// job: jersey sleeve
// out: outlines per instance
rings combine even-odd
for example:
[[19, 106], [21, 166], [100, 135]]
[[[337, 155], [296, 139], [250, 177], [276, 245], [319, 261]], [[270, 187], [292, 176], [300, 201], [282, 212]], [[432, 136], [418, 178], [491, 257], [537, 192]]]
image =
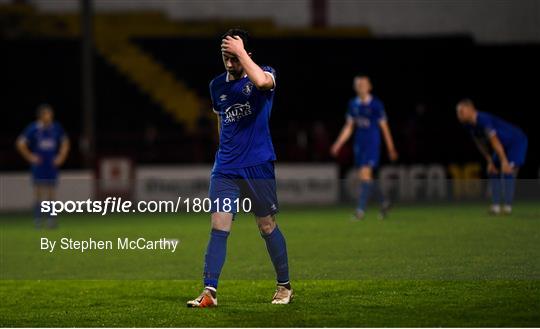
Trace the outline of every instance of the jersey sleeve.
[[213, 88], [214, 80], [211, 80], [209, 84], [209, 89], [210, 97], [212, 105], [212, 111], [217, 114], [218, 113], [220, 112], [216, 111], [215, 106], [213, 91]]
[[35, 125], [34, 124], [30, 124], [24, 129], [18, 137], [17, 140], [19, 142], [23, 142], [29, 145], [33, 143], [35, 129]]
[[57, 123], [56, 126], [58, 142], [61, 143], [65, 140], [69, 138], [68, 137], [64, 129], [61, 124]]
[[377, 105], [375, 108], [374, 114], [374, 118], [376, 122], [386, 121], [387, 119], [385, 108], [383, 103], [379, 101], [378, 103], [377, 101]]
[[270, 75], [273, 81], [273, 88], [269, 89], [272, 91], [275, 89], [276, 85], [276, 73], [275, 69], [269, 66], [261, 66], [262, 70], [267, 74]]
[[496, 135], [497, 133], [492, 120], [490, 117], [482, 115], [478, 115], [477, 120], [477, 124], [480, 129], [484, 132], [485, 136], [490, 137]]
[[353, 109], [353, 101], [349, 101], [347, 105], [347, 109], [345, 117], [346, 120], [352, 119], [354, 118]]

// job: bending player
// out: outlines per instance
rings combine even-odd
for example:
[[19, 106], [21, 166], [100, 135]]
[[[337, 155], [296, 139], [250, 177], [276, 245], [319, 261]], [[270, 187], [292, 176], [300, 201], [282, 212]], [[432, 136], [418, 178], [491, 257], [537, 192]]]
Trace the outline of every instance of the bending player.
[[463, 99], [456, 106], [458, 120], [468, 128], [479, 150], [486, 160], [487, 164], [487, 171], [491, 190], [492, 204], [489, 211], [493, 214], [501, 214], [501, 203], [503, 203], [502, 211], [507, 214], [512, 213], [512, 204], [515, 191], [515, 180], [518, 173], [519, 167], [523, 165], [525, 160], [528, 141], [526, 136], [521, 129], [489, 113], [478, 111], [475, 107], [474, 103], [469, 99]]
[[351, 99], [349, 103], [346, 117], [346, 121], [339, 136], [331, 149], [331, 153], [334, 157], [337, 156], [340, 150], [355, 131], [354, 144], [354, 153], [355, 165], [358, 171], [358, 176], [360, 180], [360, 192], [357, 207], [355, 213], [355, 217], [360, 220], [364, 218], [366, 209], [367, 203], [374, 188], [379, 196], [379, 200], [381, 204], [380, 219], [385, 217], [389, 208], [390, 204], [384, 197], [379, 188], [373, 181], [373, 172], [378, 166], [380, 158], [381, 131], [384, 138], [390, 160], [395, 161], [398, 157], [387, 120], [383, 104], [380, 100], [371, 94], [372, 86], [369, 77], [365, 75], [357, 75], [354, 79], [354, 89], [358, 96]]
[[[16, 147], [19, 152], [31, 166], [32, 179], [34, 187], [35, 200], [34, 211], [34, 216], [36, 228], [41, 228], [42, 224], [40, 206], [41, 201], [55, 199], [55, 190], [58, 177], [58, 171], [65, 161], [69, 152], [70, 144], [69, 140], [60, 124], [54, 120], [54, 113], [52, 107], [46, 103], [38, 107], [37, 114], [37, 120], [29, 125], [18, 138], [16, 143]], [[57, 226], [53, 216], [48, 216], [48, 227], [53, 228]]]
[[269, 129], [269, 121], [274, 96], [275, 80], [275, 70], [267, 66], [260, 67], [251, 58], [251, 53], [247, 51], [248, 32], [237, 29], [231, 29], [223, 36], [221, 47], [223, 61], [226, 71], [210, 82], [210, 92], [214, 110], [219, 119], [220, 142], [211, 176], [209, 195], [212, 202], [212, 228], [205, 256], [204, 271], [204, 289], [200, 296], [186, 303], [188, 307], [206, 307], [217, 306], [217, 292], [219, 276], [225, 261], [227, 241], [235, 213], [238, 209], [228, 209], [226, 200], [235, 200], [246, 197], [251, 199], [257, 224], [275, 269], [277, 278], [277, 289], [272, 300], [272, 304], [288, 304], [293, 296], [289, 280], [288, 259], [285, 239], [275, 221], [275, 215], [278, 210], [274, 169], [275, 156]]

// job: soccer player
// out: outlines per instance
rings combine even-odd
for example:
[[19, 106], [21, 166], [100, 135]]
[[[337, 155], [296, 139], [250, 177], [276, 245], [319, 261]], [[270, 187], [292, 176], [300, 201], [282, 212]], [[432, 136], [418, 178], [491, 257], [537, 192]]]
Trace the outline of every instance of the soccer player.
[[357, 96], [350, 100], [346, 116], [346, 121], [339, 136], [331, 148], [331, 153], [335, 158], [342, 147], [355, 131], [354, 144], [354, 153], [355, 165], [358, 171], [358, 176], [360, 180], [360, 192], [357, 207], [355, 213], [355, 217], [360, 220], [364, 218], [368, 199], [374, 189], [377, 192], [381, 205], [379, 218], [384, 218], [389, 208], [390, 204], [384, 197], [378, 186], [373, 181], [373, 172], [378, 166], [380, 158], [381, 131], [384, 138], [390, 160], [395, 161], [398, 157], [386, 116], [383, 104], [379, 99], [371, 94], [372, 86], [369, 76], [359, 74], [354, 77], [353, 86]]
[[227, 241], [235, 213], [239, 209], [228, 209], [227, 205], [232, 200], [247, 197], [251, 199], [253, 210], [260, 233], [264, 240], [277, 277], [277, 288], [272, 300], [271, 304], [288, 304], [294, 296], [289, 279], [288, 259], [285, 238], [276, 223], [275, 218], [278, 208], [274, 170], [275, 155], [270, 135], [269, 122], [276, 84], [276, 75], [274, 69], [268, 66], [259, 66], [252, 60], [248, 45], [248, 35], [246, 31], [238, 29], [232, 29], [223, 34], [221, 46], [222, 58], [226, 71], [210, 81], [210, 93], [214, 111], [218, 115], [220, 140], [210, 181], [209, 196], [212, 201], [212, 210], [211, 219], [212, 227], [205, 257], [203, 278], [204, 289], [200, 296], [186, 303], [188, 307], [206, 307], [217, 306], [217, 291], [219, 277], [225, 260]]
[[473, 102], [469, 99], [463, 99], [456, 106], [458, 120], [468, 128], [479, 150], [484, 157], [487, 163], [487, 172], [491, 190], [492, 204], [490, 208], [491, 213], [497, 215], [501, 213], [501, 203], [504, 203], [502, 210], [506, 215], [512, 213], [512, 205], [515, 189], [515, 179], [518, 173], [519, 167], [523, 165], [525, 160], [528, 141], [526, 136], [521, 129], [489, 113], [478, 111]]
[[[58, 122], [54, 121], [54, 115], [53, 108], [47, 104], [43, 104], [38, 107], [37, 114], [37, 120], [26, 127], [26, 128], [18, 138], [16, 144], [16, 148], [23, 157], [31, 166], [31, 170], [35, 196], [34, 217], [36, 228], [42, 228], [40, 205], [41, 201], [48, 200], [54, 200], [55, 196], [55, 190], [58, 177], [58, 170], [63, 164], [68, 156], [70, 145], [69, 140], [62, 127]], [[48, 227], [53, 228], [57, 226], [53, 216], [49, 216], [48, 221]]]

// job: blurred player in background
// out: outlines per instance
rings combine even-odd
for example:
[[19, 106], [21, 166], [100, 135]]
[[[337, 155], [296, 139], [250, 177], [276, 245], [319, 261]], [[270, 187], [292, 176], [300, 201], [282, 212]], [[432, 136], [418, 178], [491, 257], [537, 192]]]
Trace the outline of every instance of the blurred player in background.
[[395, 161], [398, 157], [387, 120], [383, 104], [380, 100], [371, 94], [372, 87], [371, 82], [369, 77], [365, 75], [356, 75], [353, 84], [357, 97], [350, 100], [346, 116], [346, 121], [340, 134], [331, 149], [331, 153], [335, 158], [342, 147], [355, 131], [354, 144], [354, 153], [355, 165], [358, 170], [358, 176], [360, 180], [360, 192], [357, 207], [355, 213], [355, 217], [360, 220], [364, 218], [368, 201], [373, 189], [377, 193], [381, 205], [380, 214], [381, 219], [385, 217], [390, 205], [389, 201], [385, 199], [377, 184], [373, 181], [374, 171], [379, 165], [380, 156], [381, 132], [384, 138], [390, 160]]
[[212, 229], [205, 257], [204, 272], [204, 290], [200, 296], [187, 303], [188, 307], [204, 307], [217, 306], [217, 294], [218, 281], [226, 256], [227, 241], [236, 209], [226, 210], [225, 206], [226, 200], [237, 200], [246, 196], [251, 199], [257, 224], [275, 269], [277, 278], [277, 289], [272, 300], [272, 304], [288, 304], [292, 298], [292, 290], [289, 281], [288, 259], [285, 239], [275, 221], [275, 215], [278, 210], [274, 169], [275, 155], [270, 135], [269, 122], [276, 84], [274, 68], [266, 66], [259, 67], [251, 58], [251, 53], [247, 51], [248, 33], [242, 30], [232, 29], [223, 36], [221, 45], [222, 57], [226, 71], [211, 81], [210, 90], [214, 111], [218, 116], [219, 122], [220, 143], [211, 175], [209, 194], [213, 206], [211, 215]]
[[[46, 103], [38, 107], [37, 114], [37, 120], [26, 127], [26, 128], [18, 138], [16, 144], [16, 148], [23, 157], [31, 166], [32, 179], [34, 187], [35, 201], [34, 215], [36, 228], [42, 228], [42, 214], [40, 210], [40, 202], [46, 200], [54, 200], [59, 168], [63, 165], [68, 155], [70, 146], [69, 140], [60, 124], [54, 120], [54, 113], [52, 107]], [[48, 216], [48, 227], [53, 228], [57, 226], [53, 216]]]
[[474, 103], [469, 99], [463, 99], [456, 106], [458, 120], [468, 128], [479, 150], [486, 160], [487, 164], [487, 171], [490, 184], [492, 200], [492, 204], [490, 208], [490, 212], [495, 215], [501, 213], [501, 203], [503, 203], [502, 211], [507, 214], [512, 213], [512, 205], [515, 189], [515, 180], [518, 173], [519, 167], [523, 165], [525, 160], [528, 142], [527, 137], [521, 129], [489, 113], [478, 111], [475, 107]]

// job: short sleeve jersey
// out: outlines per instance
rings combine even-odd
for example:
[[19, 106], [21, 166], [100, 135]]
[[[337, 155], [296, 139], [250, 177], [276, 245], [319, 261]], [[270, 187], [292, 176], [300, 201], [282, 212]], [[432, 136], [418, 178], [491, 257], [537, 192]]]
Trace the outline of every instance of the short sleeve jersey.
[[267, 90], [258, 90], [247, 76], [231, 81], [227, 72], [216, 77], [210, 83], [210, 93], [214, 111], [220, 117], [220, 131], [219, 146], [215, 159], [214, 170], [250, 167], [276, 159], [271, 137], [269, 123], [273, 104], [276, 73], [274, 69], [268, 66], [262, 66], [263, 71], [272, 77], [274, 84], [274, 88]]

